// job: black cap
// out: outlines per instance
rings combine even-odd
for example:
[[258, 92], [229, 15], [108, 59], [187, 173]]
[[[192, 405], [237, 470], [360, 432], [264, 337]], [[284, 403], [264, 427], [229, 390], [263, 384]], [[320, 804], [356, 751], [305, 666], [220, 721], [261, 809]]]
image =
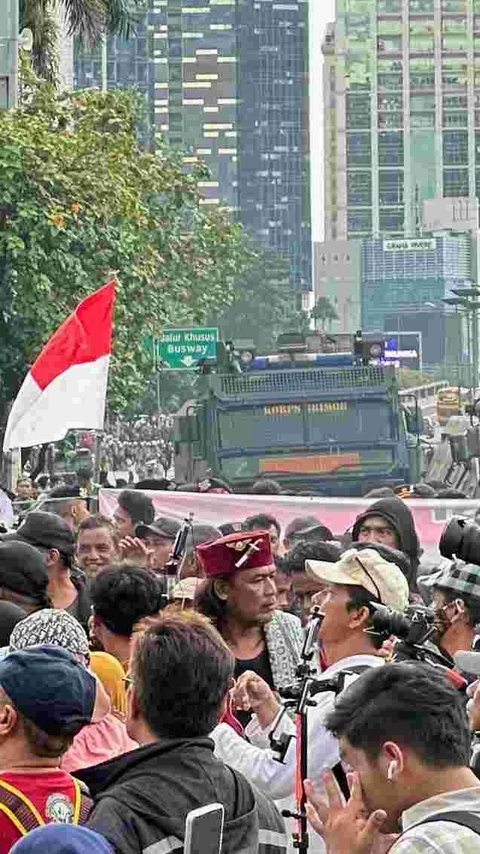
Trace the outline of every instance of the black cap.
[[1, 541], [0, 546], [0, 586], [12, 591], [38, 600], [40, 604], [45, 605], [46, 590], [48, 583], [48, 575], [42, 554], [32, 545], [19, 541]]
[[232, 533], [237, 533], [242, 531], [242, 522], [227, 522], [217, 526], [222, 536], [226, 536]]
[[134, 490], [148, 490], [163, 491], [175, 489], [175, 482], [164, 478], [147, 478], [134, 484]]
[[192, 550], [199, 545], [217, 540], [222, 536], [222, 532], [213, 526], [199, 523], [200, 524], [193, 524], [189, 529], [186, 542], [186, 550]]
[[0, 663], [0, 685], [18, 710], [43, 731], [51, 735], [74, 734], [92, 720], [96, 693], [96, 682], [94, 676], [69, 652], [57, 646], [41, 645], [10, 653]]
[[149, 526], [142, 523], [138, 524], [135, 529], [135, 535], [141, 539], [144, 539], [151, 535], [161, 538], [175, 540], [178, 532], [181, 526], [177, 520], [169, 517], [158, 517]]
[[69, 499], [80, 498], [82, 497], [79, 485], [74, 486], [62, 485], [51, 489], [46, 497], [48, 501], [48, 499]]
[[323, 541], [330, 541], [334, 539], [333, 534], [330, 529], [314, 517], [298, 517], [290, 522], [285, 531], [285, 538], [291, 542], [301, 540], [310, 542]]
[[25, 542], [37, 547], [49, 549], [57, 549], [61, 554], [70, 555], [74, 553], [74, 539], [73, 534], [65, 521], [57, 514], [41, 511], [31, 511], [16, 531], [3, 537], [3, 541], [14, 540]]

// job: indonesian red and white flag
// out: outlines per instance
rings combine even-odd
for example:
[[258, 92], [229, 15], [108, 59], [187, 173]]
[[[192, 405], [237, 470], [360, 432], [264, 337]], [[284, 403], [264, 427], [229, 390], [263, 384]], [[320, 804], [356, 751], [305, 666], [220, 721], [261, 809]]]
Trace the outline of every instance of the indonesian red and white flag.
[[56, 441], [64, 437], [68, 430], [78, 428], [103, 429], [109, 363], [111, 350], [113, 308], [115, 293], [115, 282], [110, 281], [83, 300], [51, 337], [32, 366], [23, 383], [11, 410], [5, 433], [3, 451]]

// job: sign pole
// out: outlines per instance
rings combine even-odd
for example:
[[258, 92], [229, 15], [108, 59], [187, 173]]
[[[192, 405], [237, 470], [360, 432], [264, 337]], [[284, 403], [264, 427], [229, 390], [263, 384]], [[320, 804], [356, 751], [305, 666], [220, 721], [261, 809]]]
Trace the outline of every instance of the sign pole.
[[153, 364], [155, 373], [156, 381], [156, 393], [157, 411], [159, 415], [161, 412], [161, 374], [162, 368], [161, 361], [159, 357], [158, 339], [152, 339], [153, 357]]
[[161, 406], [161, 375], [162, 371], [161, 367], [158, 367], [156, 375], [157, 379], [156, 384], [157, 408], [158, 414], [160, 415], [162, 411]]
[[474, 300], [472, 303], [472, 351], [473, 373], [473, 401], [475, 401], [478, 384], [479, 362], [479, 330], [478, 303]]
[[18, 107], [18, 77], [19, 59], [18, 55], [19, 45], [19, 5], [18, 0], [5, 0], [0, 18], [0, 109], [8, 109]]

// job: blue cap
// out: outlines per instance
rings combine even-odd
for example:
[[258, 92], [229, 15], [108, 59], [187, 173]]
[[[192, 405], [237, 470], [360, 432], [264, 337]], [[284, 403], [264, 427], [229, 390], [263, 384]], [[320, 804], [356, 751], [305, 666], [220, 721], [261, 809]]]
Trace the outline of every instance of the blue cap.
[[96, 682], [94, 677], [69, 651], [56, 646], [40, 645], [11, 653], [0, 662], [0, 685], [21, 714], [38, 726], [41, 730], [51, 735], [74, 734], [92, 720], [96, 693]]
[[43, 854], [47, 851], [51, 854], [114, 854], [114, 849], [104, 837], [86, 828], [73, 825], [57, 824], [47, 824], [46, 826], [33, 830], [16, 843], [11, 850], [11, 854]]

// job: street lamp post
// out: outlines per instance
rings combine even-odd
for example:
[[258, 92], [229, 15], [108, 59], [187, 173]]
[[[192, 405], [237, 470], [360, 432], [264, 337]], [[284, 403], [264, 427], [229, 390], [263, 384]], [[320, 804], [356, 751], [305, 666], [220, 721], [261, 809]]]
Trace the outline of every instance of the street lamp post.
[[[457, 297], [447, 297], [440, 300], [444, 304], [455, 308], [455, 316], [457, 320], [457, 326], [459, 329], [459, 340], [457, 345], [456, 354], [457, 381], [459, 401], [460, 399], [462, 381], [461, 370], [461, 358], [462, 350], [463, 332], [462, 327], [463, 323], [463, 319], [459, 309], [462, 304], [460, 299]], [[460, 319], [460, 323], [458, 325], [458, 319]]]
[[478, 310], [480, 307], [480, 301], [471, 301], [472, 319], [472, 353], [474, 382], [473, 384], [474, 398], [476, 398], [476, 392], [478, 384], [479, 362], [479, 323]]
[[108, 34], [104, 33], [101, 38], [101, 88], [102, 92], [108, 92], [108, 48], [107, 35]]
[[473, 285], [466, 288], [451, 289], [452, 291], [459, 299], [460, 303], [464, 306], [467, 313], [467, 318], [471, 313], [471, 343], [472, 365], [472, 404], [475, 399], [479, 380], [479, 320], [478, 311], [480, 308], [480, 286]]
[[18, 0], [7, 0], [2, 3], [3, 8], [0, 14], [0, 108], [7, 109], [16, 107], [18, 102], [18, 60], [19, 38], [19, 5]]

